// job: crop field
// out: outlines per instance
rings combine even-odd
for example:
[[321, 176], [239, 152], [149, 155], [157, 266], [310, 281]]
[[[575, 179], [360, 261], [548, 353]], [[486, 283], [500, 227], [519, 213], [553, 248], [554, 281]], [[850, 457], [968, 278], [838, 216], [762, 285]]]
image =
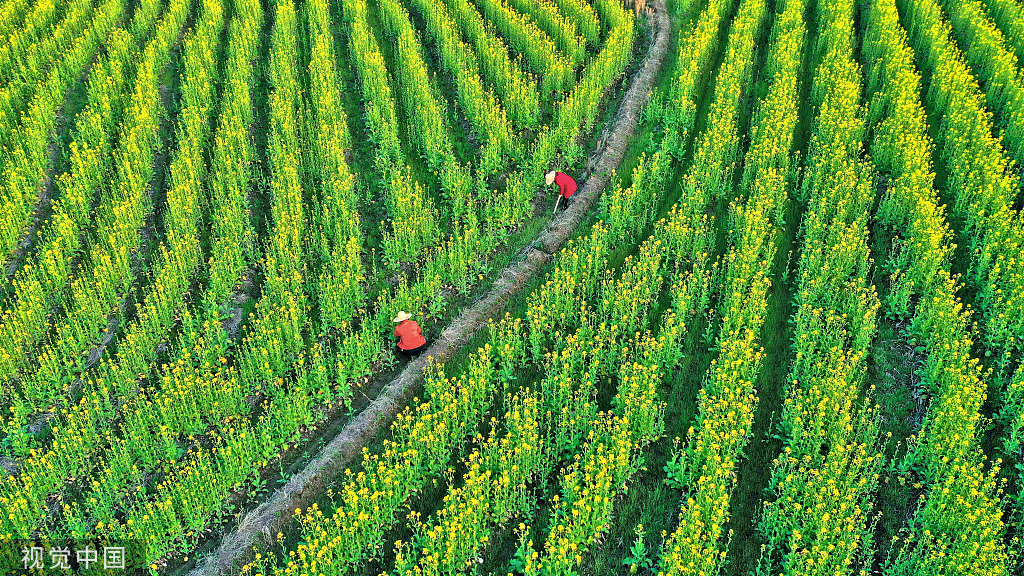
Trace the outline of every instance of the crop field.
[[[0, 247], [6, 259], [0, 301], [0, 574], [359, 575], [1011, 576], [1024, 573], [1024, 219], [1024, 4], [1013, 0], [0, 0]], [[422, 327], [429, 348], [411, 360], [396, 352], [393, 317], [404, 310]], [[563, 212], [544, 176], [555, 169], [575, 177], [580, 189]], [[124, 549], [124, 566], [108, 566], [105, 549]], [[59, 565], [57, 549], [71, 550], [67, 569]]]

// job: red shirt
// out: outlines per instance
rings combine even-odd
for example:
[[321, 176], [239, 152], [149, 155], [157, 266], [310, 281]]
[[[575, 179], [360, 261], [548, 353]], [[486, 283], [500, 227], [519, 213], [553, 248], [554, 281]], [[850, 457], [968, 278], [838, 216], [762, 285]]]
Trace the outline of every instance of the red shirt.
[[569, 176], [561, 172], [557, 172], [554, 181], [560, 187], [560, 194], [563, 198], [568, 199], [577, 191], [577, 183]]
[[399, 339], [398, 346], [403, 350], [411, 350], [423, 345], [426, 341], [417, 322], [410, 320], [405, 320], [398, 324], [393, 334]]

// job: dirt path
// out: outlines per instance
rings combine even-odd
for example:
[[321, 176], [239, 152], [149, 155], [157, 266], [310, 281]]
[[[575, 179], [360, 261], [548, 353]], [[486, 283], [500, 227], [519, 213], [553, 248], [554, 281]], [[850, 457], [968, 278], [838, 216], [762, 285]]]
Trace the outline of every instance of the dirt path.
[[388, 384], [372, 403], [351, 420], [331, 442], [300, 472], [296, 474], [267, 500], [245, 516], [234, 530], [223, 538], [219, 547], [200, 561], [188, 576], [217, 576], [230, 573], [233, 565], [243, 560], [260, 537], [268, 538], [291, 520], [290, 510], [305, 507], [322, 493], [338, 472], [349, 466], [368, 442], [384, 430], [419, 388], [428, 357], [443, 363], [473, 338], [489, 319], [501, 313], [509, 299], [542, 270], [585, 217], [608, 183], [612, 172], [621, 162], [636, 128], [640, 113], [650, 94], [669, 47], [670, 25], [664, 0], [656, 0], [651, 18], [656, 31], [640, 70], [635, 76], [615, 118], [612, 131], [592, 156], [597, 159], [594, 170], [565, 212], [561, 213], [523, 254], [523, 259], [505, 269], [485, 296], [463, 311], [442, 333], [426, 352], [407, 365], [400, 375]]

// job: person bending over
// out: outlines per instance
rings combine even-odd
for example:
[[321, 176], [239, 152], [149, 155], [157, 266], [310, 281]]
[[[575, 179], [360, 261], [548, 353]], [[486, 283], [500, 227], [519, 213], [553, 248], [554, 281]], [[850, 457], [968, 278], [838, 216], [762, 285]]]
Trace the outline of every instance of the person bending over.
[[559, 190], [559, 197], [556, 201], [556, 210], [557, 212], [559, 201], [565, 200], [561, 204], [563, 210], [567, 208], [570, 199], [577, 190], [577, 184], [575, 180], [564, 173], [553, 171], [546, 174], [546, 183], [550, 185], [554, 184], [558, 186]]
[[393, 320], [397, 325], [394, 331], [394, 335], [397, 339], [396, 347], [399, 353], [410, 357], [423, 350], [426, 346], [426, 340], [417, 322], [411, 320], [412, 315], [402, 310]]

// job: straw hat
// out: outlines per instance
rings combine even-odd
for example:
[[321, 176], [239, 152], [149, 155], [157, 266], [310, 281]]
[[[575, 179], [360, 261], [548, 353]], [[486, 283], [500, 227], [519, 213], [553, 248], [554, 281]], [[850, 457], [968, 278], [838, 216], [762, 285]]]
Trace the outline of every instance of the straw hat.
[[547, 185], [551, 185], [554, 181], [556, 176], [556, 171], [552, 171], [546, 174], [546, 183]]
[[396, 317], [393, 320], [394, 323], [399, 323], [409, 319], [413, 316], [405, 311], [400, 311]]

